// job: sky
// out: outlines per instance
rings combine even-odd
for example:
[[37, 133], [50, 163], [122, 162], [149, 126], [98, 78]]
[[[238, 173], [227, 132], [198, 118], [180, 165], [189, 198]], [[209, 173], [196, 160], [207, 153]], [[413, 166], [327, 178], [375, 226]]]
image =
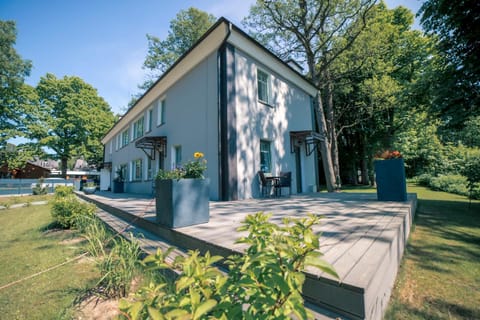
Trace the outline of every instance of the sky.
[[[50, 72], [60, 79], [66, 76], [78, 76], [98, 90], [99, 95], [107, 101], [114, 113], [123, 113], [132, 96], [140, 91], [137, 86], [143, 82], [146, 71], [142, 69], [143, 62], [147, 54], [147, 41], [146, 34], [151, 34], [163, 39], [167, 36], [170, 22], [180, 10], [195, 7], [219, 17], [224, 16], [241, 28], [241, 19], [247, 16], [250, 7], [254, 0], [188, 0], [184, 1], [172, 0], [18, 0], [0, 0], [0, 20], [15, 20], [17, 30], [17, 40], [15, 48], [22, 58], [32, 60], [33, 66], [30, 76], [25, 80], [29, 85], [36, 86], [41, 77]], [[422, 0], [386, 0], [387, 6], [393, 8], [401, 4], [416, 13], [421, 5]]]

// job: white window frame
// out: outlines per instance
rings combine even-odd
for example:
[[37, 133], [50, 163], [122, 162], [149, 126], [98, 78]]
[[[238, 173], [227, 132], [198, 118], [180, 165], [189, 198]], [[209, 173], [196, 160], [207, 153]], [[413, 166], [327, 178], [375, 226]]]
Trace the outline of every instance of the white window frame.
[[[130, 132], [129, 128], [128, 128], [121, 132], [121, 148], [122, 148], [128, 145], [130, 141]], [[125, 137], [125, 132], [126, 134], [126, 140]]]
[[[271, 78], [271, 74], [259, 68], [257, 68], [257, 99], [262, 103], [270, 105], [271, 103], [271, 92], [270, 86]], [[266, 100], [265, 98], [264, 100], [260, 93], [262, 83], [265, 87], [266, 93]], [[260, 79], [261, 76], [266, 76], [266, 79]]]
[[166, 121], [165, 122], [166, 103], [166, 99], [164, 98], [162, 98], [157, 100], [157, 126], [159, 126], [164, 125]]
[[147, 118], [146, 124], [146, 128], [145, 132], [150, 132], [152, 130], [153, 124], [153, 108], [149, 108], [146, 113], [146, 120]]
[[[268, 140], [264, 139], [262, 139], [261, 138], [259, 147], [260, 151], [260, 170], [265, 173], [272, 173], [272, 162], [273, 164], [272, 157], [272, 142]], [[268, 166], [266, 169], [265, 166], [262, 166], [262, 155], [263, 153], [267, 153], [267, 160], [269, 163], [267, 164]], [[264, 144], [268, 144], [268, 150], [262, 150], [262, 145]]]
[[143, 136], [144, 135], [145, 127], [145, 120], [144, 116], [142, 116], [139, 118], [133, 123], [132, 128], [132, 141], [137, 139]]
[[143, 179], [143, 159], [141, 158], [137, 159], [136, 159], [131, 162], [131, 181], [142, 181]]
[[153, 167], [153, 162], [149, 156], [145, 156], [145, 180], [152, 180], [153, 178], [154, 173], [153, 171], [154, 165]]
[[171, 168], [174, 169], [181, 166], [182, 162], [182, 146], [180, 145], [173, 145], [172, 148]]

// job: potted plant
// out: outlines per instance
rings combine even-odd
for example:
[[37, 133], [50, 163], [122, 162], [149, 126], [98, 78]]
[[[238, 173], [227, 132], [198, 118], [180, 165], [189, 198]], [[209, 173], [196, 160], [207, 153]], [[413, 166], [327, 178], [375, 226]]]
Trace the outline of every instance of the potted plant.
[[183, 227], [209, 222], [209, 179], [205, 179], [204, 174], [206, 167], [206, 162], [202, 153], [196, 152], [194, 155], [195, 160], [187, 162], [182, 167], [169, 171], [160, 170], [156, 178], [156, 219], [159, 224], [171, 228]]
[[124, 191], [124, 180], [122, 167], [116, 171], [116, 176], [113, 181], [113, 192], [116, 193], [123, 193]]
[[83, 192], [86, 194], [94, 194], [96, 190], [96, 186], [95, 182], [91, 181], [87, 181], [83, 186]]
[[387, 151], [389, 150], [377, 154], [374, 164], [375, 168], [375, 177], [377, 188], [377, 199], [381, 201], [407, 201], [406, 181], [404, 161], [399, 151]]

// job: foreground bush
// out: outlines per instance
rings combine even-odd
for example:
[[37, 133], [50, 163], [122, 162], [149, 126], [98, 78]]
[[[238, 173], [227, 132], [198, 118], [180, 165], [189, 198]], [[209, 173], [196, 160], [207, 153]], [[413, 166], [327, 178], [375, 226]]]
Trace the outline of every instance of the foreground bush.
[[153, 282], [139, 290], [132, 301], [122, 299], [119, 307], [131, 319], [275, 319], [308, 318], [309, 314], [305, 307], [301, 293], [305, 277], [304, 271], [306, 267], [315, 267], [327, 273], [338, 277], [332, 267], [321, 259], [322, 255], [319, 251], [319, 236], [313, 232], [312, 226], [319, 222], [319, 218], [313, 215], [302, 219], [284, 219], [282, 226], [269, 222], [270, 215], [259, 213], [247, 217], [239, 231], [247, 231], [249, 235], [236, 241], [248, 246], [244, 255], [230, 256], [222, 263], [228, 267], [228, 273], [222, 273], [214, 264], [222, 261], [223, 257], [207, 255], [201, 256], [198, 251], [190, 251], [186, 257], [176, 257], [172, 264], [168, 258], [172, 249], [149, 256], [143, 262], [149, 269], [173, 269], [180, 273], [173, 286], [163, 283]]
[[93, 216], [95, 212], [96, 208], [94, 205], [84, 202], [78, 200], [73, 193], [73, 187], [59, 186], [55, 190], [55, 198], [53, 202], [51, 214], [55, 221], [62, 227], [66, 229], [78, 226], [77, 225], [77, 222], [81, 220], [85, 216]]

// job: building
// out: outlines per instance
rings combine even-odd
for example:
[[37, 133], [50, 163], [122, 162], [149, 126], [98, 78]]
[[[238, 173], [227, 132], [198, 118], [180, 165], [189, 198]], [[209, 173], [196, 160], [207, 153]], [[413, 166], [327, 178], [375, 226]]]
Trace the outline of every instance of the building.
[[9, 169], [7, 164], [0, 165], [0, 178], [17, 179], [31, 179], [48, 178], [51, 174], [51, 170], [35, 164], [34, 162], [27, 161], [24, 167], [22, 168]]
[[260, 197], [260, 190], [257, 172], [261, 170], [269, 174], [276, 175], [283, 170], [292, 172], [292, 194], [315, 190], [318, 182], [316, 145], [319, 137], [314, 132], [314, 115], [312, 102], [318, 90], [298, 72], [296, 68], [285, 63], [225, 18], [220, 18], [206, 34], [167, 71], [157, 81], [113, 127], [103, 138], [105, 164], [101, 177], [101, 189], [109, 189], [117, 172], [121, 170], [125, 179], [125, 191], [133, 193], [151, 193], [155, 175], [158, 169], [171, 169], [193, 158], [193, 152], [203, 152], [208, 163], [207, 176], [210, 180], [210, 200], [233, 200]]

